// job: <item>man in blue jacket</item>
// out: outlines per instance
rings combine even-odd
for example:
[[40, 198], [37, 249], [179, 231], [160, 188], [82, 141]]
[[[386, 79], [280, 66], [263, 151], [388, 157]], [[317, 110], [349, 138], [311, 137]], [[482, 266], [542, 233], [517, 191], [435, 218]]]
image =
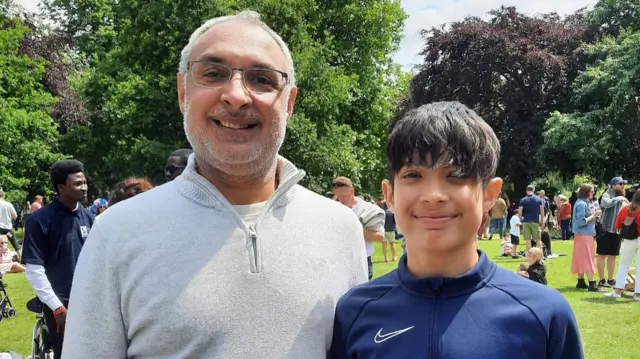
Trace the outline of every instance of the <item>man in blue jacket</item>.
[[484, 252], [477, 249], [476, 234], [483, 216], [492, 206], [501, 190], [503, 180], [494, 177], [499, 156], [500, 145], [493, 131], [476, 113], [457, 102], [443, 102], [426, 105], [409, 111], [391, 125], [387, 147], [388, 179], [382, 183], [385, 199], [406, 239], [406, 254], [401, 258], [398, 269], [384, 276], [352, 289], [340, 299], [336, 309], [333, 338], [328, 358], [429, 358], [448, 359], [489, 358], [494, 359], [527, 358], [582, 359], [583, 354], [579, 333], [573, 312], [564, 297], [556, 290], [523, 278], [492, 263]]

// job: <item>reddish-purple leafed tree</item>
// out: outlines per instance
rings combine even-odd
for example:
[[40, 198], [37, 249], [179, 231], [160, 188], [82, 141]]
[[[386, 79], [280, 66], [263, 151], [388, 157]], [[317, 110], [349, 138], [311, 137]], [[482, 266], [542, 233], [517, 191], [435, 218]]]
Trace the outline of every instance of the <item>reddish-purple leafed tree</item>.
[[553, 13], [532, 17], [518, 13], [514, 7], [503, 7], [498, 10], [491, 11], [492, 18], [486, 21], [476, 17], [468, 17], [462, 21], [452, 23], [448, 29], [438, 28], [421, 31], [426, 44], [421, 54], [425, 60], [411, 83], [411, 96], [403, 103], [403, 107], [413, 107], [436, 101], [457, 100], [476, 110], [496, 131], [503, 149], [498, 174], [513, 181], [516, 194], [520, 193], [541, 167], [537, 160], [537, 153], [542, 141], [542, 131], [549, 113], [555, 110], [566, 111], [570, 108], [569, 94], [571, 82], [583, 64], [573, 53], [581, 42], [595, 36], [596, 31], [588, 25], [587, 14], [582, 10], [564, 19]]

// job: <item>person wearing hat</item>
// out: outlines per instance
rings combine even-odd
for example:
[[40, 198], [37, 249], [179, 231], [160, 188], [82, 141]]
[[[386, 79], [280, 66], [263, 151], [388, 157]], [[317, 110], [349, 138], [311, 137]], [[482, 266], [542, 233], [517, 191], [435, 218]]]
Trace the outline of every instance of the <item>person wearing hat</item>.
[[335, 179], [333, 184], [334, 194], [337, 200], [344, 205], [351, 208], [360, 221], [363, 226], [363, 232], [365, 240], [368, 268], [368, 277], [370, 281], [373, 277], [372, 253], [374, 253], [373, 242], [383, 242], [385, 238], [384, 233], [385, 213], [381, 208], [374, 204], [367, 202], [361, 198], [355, 196], [355, 189], [352, 182], [348, 177], [340, 176]]
[[[604, 234], [597, 238], [597, 246], [596, 250], [597, 258], [597, 267], [600, 280], [598, 284], [601, 287], [611, 287], [615, 285], [615, 261], [620, 252], [621, 241], [617, 230], [615, 226], [616, 217], [622, 207], [626, 202], [626, 197], [616, 193], [624, 193], [624, 186], [628, 182], [621, 177], [614, 177], [610, 183], [609, 189], [602, 196], [600, 202], [600, 206], [603, 212], [601, 222]], [[605, 280], [605, 263], [608, 276]]]

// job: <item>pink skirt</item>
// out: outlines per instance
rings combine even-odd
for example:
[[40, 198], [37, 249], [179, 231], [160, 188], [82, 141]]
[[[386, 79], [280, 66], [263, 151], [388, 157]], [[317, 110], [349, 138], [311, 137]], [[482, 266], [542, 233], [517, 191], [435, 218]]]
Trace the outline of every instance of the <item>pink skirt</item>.
[[571, 273], [574, 274], [595, 273], [595, 242], [593, 236], [581, 235], [576, 234], [574, 240], [573, 254], [571, 266]]

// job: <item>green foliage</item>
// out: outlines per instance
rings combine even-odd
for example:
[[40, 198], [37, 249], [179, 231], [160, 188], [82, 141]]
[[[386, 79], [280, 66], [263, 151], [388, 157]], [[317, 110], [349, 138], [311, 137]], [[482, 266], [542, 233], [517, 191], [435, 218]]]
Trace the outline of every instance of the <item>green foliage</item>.
[[42, 59], [30, 58], [21, 52], [21, 45], [24, 39], [31, 35], [29, 27], [25, 26], [20, 18], [5, 14], [0, 14], [0, 144], [0, 185], [8, 194], [8, 199], [21, 202], [29, 195], [50, 193], [48, 170], [52, 163], [61, 157], [57, 152], [57, 143], [58, 137], [57, 128], [49, 113], [56, 100], [52, 95], [43, 89], [43, 80], [47, 63]]
[[[544, 135], [545, 141], [542, 153], [549, 162], [550, 167], [560, 170], [566, 175], [582, 172], [589, 173], [599, 180], [604, 181], [616, 175], [637, 177], [640, 160], [637, 155], [640, 149], [640, 105], [640, 12], [636, 11], [624, 13], [624, 26], [617, 37], [606, 36], [594, 44], [586, 44], [579, 50], [594, 60], [578, 77], [572, 85], [573, 94], [572, 99], [576, 106], [576, 111], [568, 113], [553, 113], [547, 122]], [[608, 15], [616, 18], [597, 18], [605, 24], [622, 22], [619, 18], [621, 12], [612, 12]], [[611, 5], [612, 1], [602, 1], [599, 6]], [[618, 5], [623, 6], [627, 2], [621, 1]]]
[[243, 8], [258, 11], [265, 22], [283, 37], [293, 53], [299, 94], [282, 153], [307, 172], [304, 184], [319, 192], [325, 192], [336, 175], [347, 175], [365, 191], [378, 192], [384, 173], [384, 156], [385, 130], [401, 92], [406, 88], [406, 76], [391, 59], [391, 53], [397, 48], [406, 16], [397, 1], [338, 1], [330, 2], [315, 0], [280, 1], [274, 0], [240, 0], [224, 2], [209, 0], [188, 1], [80, 0], [45, 0], [51, 17], [60, 21], [67, 32], [75, 35], [79, 54], [90, 68], [77, 86], [90, 114], [90, 124], [71, 127], [62, 140], [62, 148], [84, 161], [93, 182], [105, 189], [128, 175], [141, 175], [161, 179], [162, 164], [174, 149], [188, 146], [182, 127], [182, 116], [177, 105], [176, 74], [181, 49], [187, 44], [190, 34], [208, 18], [235, 13]]

